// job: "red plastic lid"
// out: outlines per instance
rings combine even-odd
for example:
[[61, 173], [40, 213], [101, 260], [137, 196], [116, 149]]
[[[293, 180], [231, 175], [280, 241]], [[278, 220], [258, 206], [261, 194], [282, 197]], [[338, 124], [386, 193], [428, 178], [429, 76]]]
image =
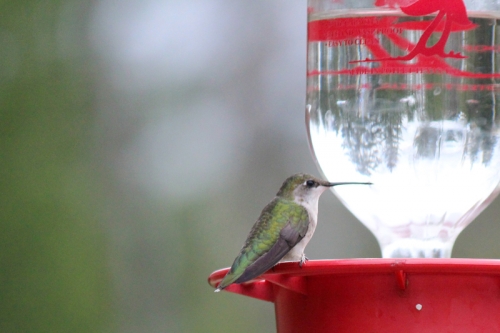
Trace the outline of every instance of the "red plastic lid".
[[[345, 259], [341, 260], [311, 260], [301, 267], [296, 263], [284, 263], [276, 266], [257, 279], [240, 285], [232, 285], [224, 290], [275, 303], [277, 327], [279, 333], [300, 332], [372, 332], [468, 332], [500, 332], [500, 261], [480, 259]], [[209, 278], [210, 285], [215, 288], [227, 272], [227, 268], [212, 273]]]

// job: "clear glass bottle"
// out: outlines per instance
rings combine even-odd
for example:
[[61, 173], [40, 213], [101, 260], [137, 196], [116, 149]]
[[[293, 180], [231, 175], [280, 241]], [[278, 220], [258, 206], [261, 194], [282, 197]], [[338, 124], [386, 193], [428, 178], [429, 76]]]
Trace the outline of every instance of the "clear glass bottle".
[[329, 181], [369, 181], [375, 184], [369, 187], [337, 187], [333, 191], [358, 219], [374, 233], [381, 247], [383, 257], [450, 257], [455, 237], [499, 194], [500, 170], [500, 132], [498, 127], [500, 119], [500, 5], [495, 1], [378, 0], [357, 1], [308, 0], [307, 104], [306, 121], [311, 147], [318, 166]]

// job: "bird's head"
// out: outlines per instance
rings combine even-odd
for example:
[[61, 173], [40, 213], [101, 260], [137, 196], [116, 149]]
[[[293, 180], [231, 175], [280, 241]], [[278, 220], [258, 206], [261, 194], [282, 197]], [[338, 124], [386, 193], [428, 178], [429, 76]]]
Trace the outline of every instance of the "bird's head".
[[320, 179], [308, 174], [299, 173], [291, 176], [285, 180], [277, 194], [277, 196], [292, 200], [299, 202], [311, 203], [318, 200], [321, 194], [329, 188], [337, 185], [360, 184], [370, 185], [372, 183], [345, 182], [333, 183]]

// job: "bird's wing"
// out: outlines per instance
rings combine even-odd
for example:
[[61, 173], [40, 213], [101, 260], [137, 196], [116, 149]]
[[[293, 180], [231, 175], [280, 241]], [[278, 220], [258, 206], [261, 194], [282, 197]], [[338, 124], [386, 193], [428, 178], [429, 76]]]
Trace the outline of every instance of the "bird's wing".
[[300, 205], [288, 203], [282, 199], [274, 199], [263, 211], [259, 219], [254, 226], [243, 248], [231, 267], [231, 269], [220, 284], [218, 289], [222, 289], [233, 283], [241, 283], [252, 279], [260, 275], [271, 268], [283, 258], [305, 235], [307, 231], [309, 223], [309, 217], [306, 209]]
[[281, 232], [277, 241], [268, 252], [264, 254], [253, 263], [246, 268], [244, 272], [234, 283], [241, 283], [252, 279], [262, 274], [271, 268], [281, 260], [304, 236], [307, 229], [307, 227], [302, 235], [297, 228], [293, 227], [291, 223], [288, 223]]

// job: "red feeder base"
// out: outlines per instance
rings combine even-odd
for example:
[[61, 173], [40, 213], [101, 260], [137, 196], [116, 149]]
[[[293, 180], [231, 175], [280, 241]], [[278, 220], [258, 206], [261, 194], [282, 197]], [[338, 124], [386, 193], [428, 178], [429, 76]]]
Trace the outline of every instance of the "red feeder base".
[[[257, 279], [244, 284], [228, 286], [227, 291], [275, 303], [277, 329], [278, 333], [307, 332], [366, 333], [413, 333], [446, 333], [500, 332], [500, 260], [461, 259], [345, 259], [341, 260], [310, 260], [301, 269], [296, 262], [279, 264]], [[227, 268], [212, 273], [209, 278], [209, 284], [215, 288], [227, 272]]]

